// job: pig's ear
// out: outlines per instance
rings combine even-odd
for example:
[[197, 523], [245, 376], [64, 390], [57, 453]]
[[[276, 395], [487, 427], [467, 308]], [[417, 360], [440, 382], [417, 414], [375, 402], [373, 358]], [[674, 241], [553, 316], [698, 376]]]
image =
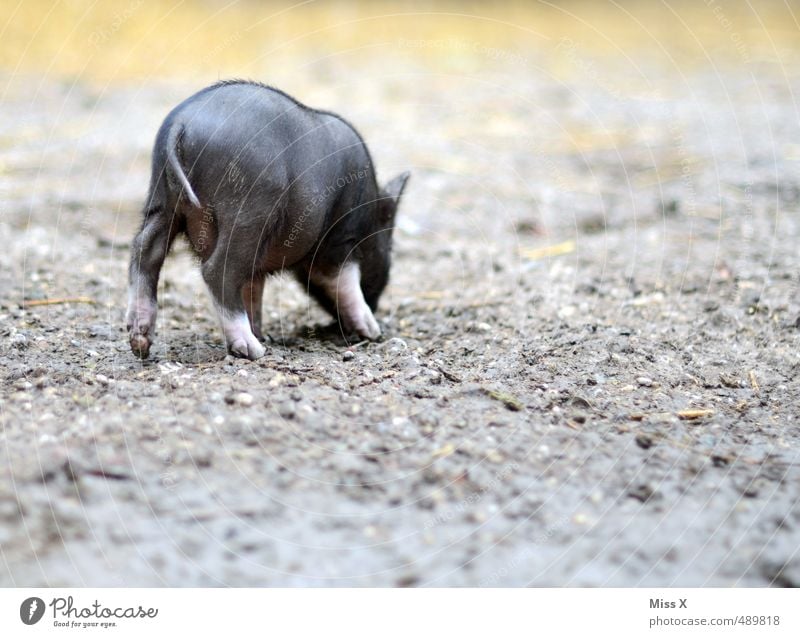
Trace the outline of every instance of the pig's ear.
[[410, 176], [410, 171], [405, 171], [395, 177], [387, 183], [384, 189], [384, 193], [393, 200], [396, 207], [397, 205], [407, 182]]
[[400, 199], [408, 179], [411, 173], [407, 171], [398, 175], [388, 182], [382, 191], [382, 203], [381, 210], [384, 221], [393, 222]]

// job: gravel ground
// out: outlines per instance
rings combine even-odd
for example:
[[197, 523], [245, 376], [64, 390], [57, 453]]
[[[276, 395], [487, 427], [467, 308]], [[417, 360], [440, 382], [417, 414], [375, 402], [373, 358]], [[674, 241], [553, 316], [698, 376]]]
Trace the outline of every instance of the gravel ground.
[[[0, 584], [21, 586], [609, 586], [795, 586], [800, 584], [800, 384], [800, 251], [799, 68], [763, 61], [698, 65], [689, 71], [629, 64], [599, 71], [580, 48], [563, 45], [572, 76], [557, 82], [534, 57], [486, 56], [480, 69], [436, 74], [402, 49], [391, 60], [361, 55], [358, 75], [342, 61], [324, 60], [300, 79], [294, 70], [265, 77], [313, 105], [338, 110], [362, 129], [383, 179], [409, 167], [413, 175], [399, 215], [392, 280], [378, 313], [386, 337], [379, 343], [349, 343], [289, 277], [272, 278], [265, 294], [265, 330], [273, 341], [265, 358], [253, 363], [227, 357], [208, 295], [184, 245], [176, 246], [162, 275], [158, 339], [144, 364], [130, 354], [123, 329], [128, 248], [146, 189], [152, 138], [165, 113], [202, 84], [148, 81], [100, 85], [6, 76], [0, 124], [0, 335]], [[76, 302], [25, 305], [74, 297]]]

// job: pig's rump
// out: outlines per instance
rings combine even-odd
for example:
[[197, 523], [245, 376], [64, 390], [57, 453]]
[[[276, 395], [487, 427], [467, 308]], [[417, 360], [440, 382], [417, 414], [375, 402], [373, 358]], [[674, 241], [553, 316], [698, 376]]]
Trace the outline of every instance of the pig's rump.
[[[164, 125], [179, 126], [178, 155], [192, 191], [202, 206], [180, 205], [185, 219], [184, 228], [194, 251], [204, 262], [214, 253], [219, 239], [226, 243], [222, 248], [239, 262], [246, 261], [254, 271], [267, 272], [291, 266], [305, 256], [315, 245], [325, 224], [330, 222], [327, 212], [334, 206], [336, 180], [342, 173], [342, 163], [353, 163], [354, 145], [362, 145], [360, 138], [339, 119], [324, 113], [309, 110], [283, 95], [257, 86], [221, 86], [178, 107]], [[355, 153], [359, 163], [351, 168], [356, 172], [370, 167], [368, 154]]]

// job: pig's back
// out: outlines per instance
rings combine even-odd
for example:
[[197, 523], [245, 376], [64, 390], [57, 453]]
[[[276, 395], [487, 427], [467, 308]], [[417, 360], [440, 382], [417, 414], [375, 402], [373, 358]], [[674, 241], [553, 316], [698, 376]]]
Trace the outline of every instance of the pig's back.
[[[377, 188], [368, 151], [356, 130], [336, 115], [307, 108], [282, 92], [260, 85], [241, 82], [225, 82], [201, 91], [176, 107], [163, 123], [158, 139], [176, 138], [179, 162], [204, 211], [213, 213], [216, 232], [223, 233], [235, 227], [238, 237], [254, 236], [264, 239], [265, 261], [258, 267], [266, 272], [291, 265], [304, 258], [317, 243], [324, 229], [362, 200], [373, 201]], [[195, 210], [187, 208], [187, 231], [193, 246], [192, 230], [205, 219]]]
[[352, 127], [337, 116], [308, 108], [282, 92], [262, 85], [246, 82], [223, 82], [197, 93], [178, 106], [168, 118], [169, 125], [182, 127], [181, 143], [182, 159], [193, 185], [214, 184], [217, 195], [229, 186], [286, 193], [303, 196], [306, 183], [319, 183], [334, 180], [342, 170], [357, 169], [363, 164], [369, 164], [369, 157], [362, 140]]

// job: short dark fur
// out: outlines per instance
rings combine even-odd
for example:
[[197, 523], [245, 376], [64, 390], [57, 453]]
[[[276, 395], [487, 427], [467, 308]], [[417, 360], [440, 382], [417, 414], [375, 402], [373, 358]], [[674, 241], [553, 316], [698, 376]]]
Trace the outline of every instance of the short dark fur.
[[[360, 264], [362, 293], [369, 307], [375, 309], [389, 276], [394, 216], [407, 174], [394, 179], [385, 191], [378, 188], [371, 156], [360, 134], [346, 120], [330, 112], [309, 108], [283, 92], [263, 84], [242, 80], [225, 80], [198, 92], [171, 111], [157, 133], [153, 155], [151, 182], [142, 226], [133, 243], [130, 267], [131, 284], [154, 303], [159, 273], [170, 246], [177, 234], [185, 234], [201, 263], [202, 275], [218, 305], [231, 313], [245, 309], [242, 290], [249, 285], [255, 285], [270, 273], [288, 268], [326, 310], [336, 317], [336, 305], [312, 279], [312, 273], [333, 273], [349, 260]], [[147, 328], [133, 326], [128, 318], [132, 349], [144, 357], [149, 351]], [[134, 345], [134, 336], [147, 336], [146, 345]], [[251, 317], [254, 332], [260, 337], [260, 325]]]

